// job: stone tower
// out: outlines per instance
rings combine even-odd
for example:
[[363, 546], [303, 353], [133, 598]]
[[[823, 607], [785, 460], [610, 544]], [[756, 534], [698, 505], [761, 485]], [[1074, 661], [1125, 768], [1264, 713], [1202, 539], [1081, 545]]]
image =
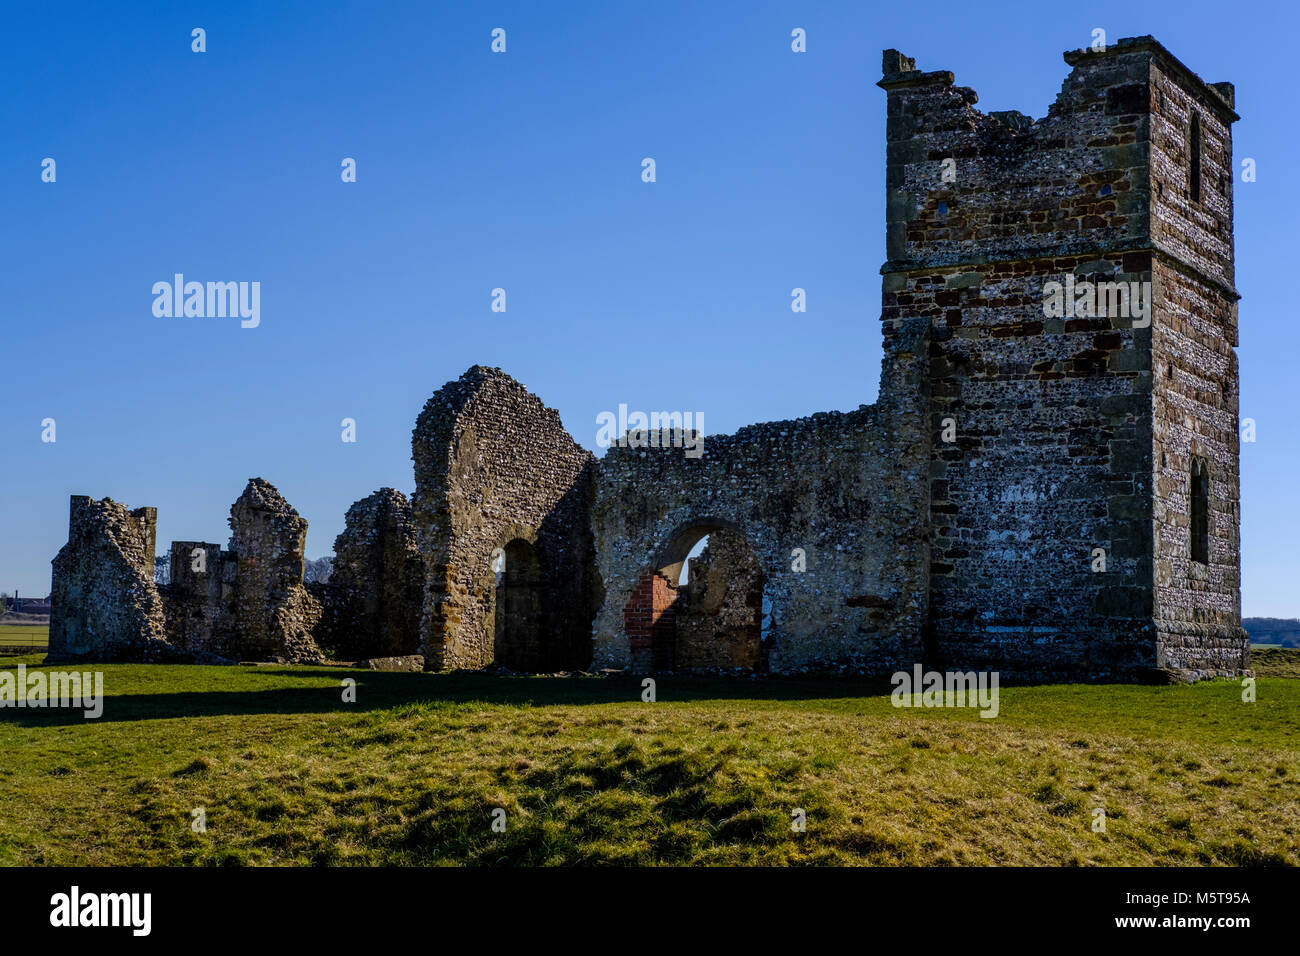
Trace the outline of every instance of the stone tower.
[[1064, 56], [1073, 69], [1045, 118], [977, 111], [975, 91], [955, 85], [951, 72], [923, 72], [896, 50], [885, 51], [881, 87], [887, 91], [887, 258], [882, 270], [884, 323], [920, 316], [930, 319], [930, 594], [926, 654], [939, 666], [992, 666], [1025, 677], [1118, 677], [1165, 669], [1186, 677], [1240, 673], [1247, 665], [1247, 641], [1240, 625], [1237, 316], [1233, 262], [1231, 125], [1236, 119], [1231, 84], [1206, 84], [1149, 36]]

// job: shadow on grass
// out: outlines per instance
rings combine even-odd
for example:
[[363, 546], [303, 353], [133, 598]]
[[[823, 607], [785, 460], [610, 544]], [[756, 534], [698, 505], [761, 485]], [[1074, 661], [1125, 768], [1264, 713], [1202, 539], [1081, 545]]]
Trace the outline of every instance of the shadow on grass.
[[[256, 676], [274, 679], [321, 679], [317, 686], [288, 686], [254, 690], [221, 690], [217, 679], [212, 690], [179, 690], [173, 693], [107, 694], [100, 718], [86, 719], [83, 708], [0, 708], [0, 725], [45, 726], [234, 715], [353, 713], [384, 710], [414, 704], [536, 706], [578, 706], [641, 701], [641, 677], [587, 677], [509, 676], [463, 672], [447, 674], [398, 673], [340, 668], [330, 670], [258, 667]], [[657, 676], [656, 697], [659, 702], [684, 702], [710, 700], [787, 701], [888, 696], [892, 687], [887, 679], [782, 679], [708, 678]], [[342, 702], [344, 678], [356, 680], [356, 703]], [[111, 689], [111, 671], [105, 680]]]

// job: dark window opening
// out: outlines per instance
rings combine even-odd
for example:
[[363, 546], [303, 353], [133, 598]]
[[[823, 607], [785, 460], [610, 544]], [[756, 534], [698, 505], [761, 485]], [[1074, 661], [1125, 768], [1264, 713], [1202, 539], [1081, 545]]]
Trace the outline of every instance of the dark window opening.
[[1193, 113], [1190, 126], [1189, 141], [1190, 157], [1189, 161], [1190, 181], [1190, 196], [1193, 201], [1201, 202], [1201, 126], [1198, 114]]
[[1207, 463], [1202, 459], [1193, 459], [1191, 479], [1190, 518], [1191, 557], [1193, 561], [1204, 564], [1209, 564], [1209, 479]]
[[545, 662], [543, 639], [543, 577], [537, 554], [532, 545], [521, 539], [514, 539], [506, 545], [494, 569], [497, 573], [496, 601], [493, 625], [496, 663], [517, 670], [540, 670]]

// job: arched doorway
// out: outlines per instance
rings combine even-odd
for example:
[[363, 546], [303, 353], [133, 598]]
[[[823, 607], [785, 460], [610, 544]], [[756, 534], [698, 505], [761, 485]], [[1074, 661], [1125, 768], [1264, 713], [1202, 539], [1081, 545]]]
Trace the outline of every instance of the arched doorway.
[[521, 538], [509, 541], [498, 556], [495, 612], [494, 617], [494, 657], [497, 664], [516, 670], [538, 670], [544, 666], [543, 632], [543, 582], [540, 564], [534, 546]]
[[625, 610], [625, 621], [637, 666], [657, 671], [701, 671], [732, 670], [761, 671], [765, 669], [763, 577], [758, 558], [741, 531], [730, 524], [703, 520], [677, 532], [651, 568], [646, 569]]

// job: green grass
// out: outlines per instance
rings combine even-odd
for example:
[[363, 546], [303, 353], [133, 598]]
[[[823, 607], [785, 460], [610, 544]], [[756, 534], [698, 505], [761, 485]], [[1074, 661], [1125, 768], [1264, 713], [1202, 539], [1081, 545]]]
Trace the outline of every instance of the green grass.
[[1259, 648], [1251, 647], [1251, 666], [1259, 676], [1267, 676], [1293, 678], [1300, 678], [1300, 649], [1290, 648], [1279, 647]]
[[48, 625], [0, 625], [0, 652], [6, 647], [48, 647]]
[[[1240, 684], [1224, 680], [1188, 686], [1070, 685], [1002, 687], [999, 718], [982, 721], [972, 709], [893, 709], [887, 683], [660, 679], [657, 704], [641, 703], [639, 680], [385, 673], [326, 668], [101, 665], [108, 701], [97, 722], [66, 710], [0, 710], [0, 864], [807, 864], [1248, 865], [1300, 863], [1300, 681], [1271, 673], [1297, 665], [1291, 659], [1261, 663], [1256, 703], [1242, 703]], [[356, 679], [358, 703], [342, 703], [340, 680]], [[207, 833], [191, 832], [192, 809], [205, 807]], [[791, 831], [791, 811], [806, 812], [807, 832]], [[491, 831], [493, 809], [506, 810], [506, 832]], [[1106, 811], [1106, 832], [1092, 832], [1093, 808]], [[33, 657], [5, 659], [0, 670], [39, 663]]]

